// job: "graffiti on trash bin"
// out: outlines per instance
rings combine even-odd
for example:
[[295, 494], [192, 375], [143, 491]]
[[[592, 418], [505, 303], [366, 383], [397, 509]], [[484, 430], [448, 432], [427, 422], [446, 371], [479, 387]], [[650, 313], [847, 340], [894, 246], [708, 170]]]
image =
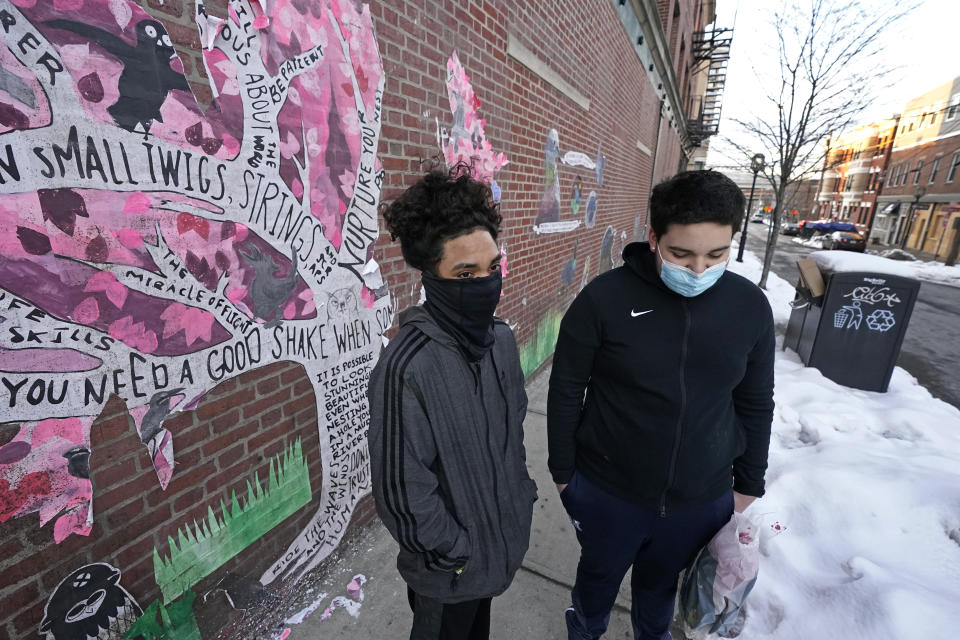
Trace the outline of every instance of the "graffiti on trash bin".
[[890, 308], [902, 302], [896, 292], [891, 291], [889, 287], [869, 286], [859, 286], [843, 296], [846, 298], [852, 298], [853, 300], [872, 305], [877, 304], [885, 304]]

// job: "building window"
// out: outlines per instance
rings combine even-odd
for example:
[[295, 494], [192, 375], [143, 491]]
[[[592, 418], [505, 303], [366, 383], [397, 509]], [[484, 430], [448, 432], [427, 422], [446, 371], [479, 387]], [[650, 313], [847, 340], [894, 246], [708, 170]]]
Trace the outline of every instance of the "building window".
[[920, 174], [922, 170], [924, 163], [922, 159], [918, 160], [917, 167], [916, 166], [913, 182], [914, 185], [919, 184]]
[[960, 112], [960, 92], [951, 96], [947, 109], [945, 119], [946, 121], [953, 120]]
[[953, 182], [954, 176], [958, 165], [960, 165], [960, 150], [954, 152], [945, 180], [945, 183], [949, 183]]
[[903, 169], [897, 186], [901, 186], [905, 184], [910, 170], [910, 161], [903, 163]]
[[940, 156], [936, 156], [933, 162], [932, 162], [929, 181], [929, 184], [934, 184], [939, 165], [940, 161]]

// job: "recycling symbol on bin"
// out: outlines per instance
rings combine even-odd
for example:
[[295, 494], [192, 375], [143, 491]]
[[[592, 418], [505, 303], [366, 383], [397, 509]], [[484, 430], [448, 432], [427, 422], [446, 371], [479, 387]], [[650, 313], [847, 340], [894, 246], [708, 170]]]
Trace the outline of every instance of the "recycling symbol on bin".
[[895, 324], [895, 318], [892, 311], [883, 309], [877, 309], [870, 314], [866, 319], [869, 329], [876, 331], [885, 332], [892, 328]]

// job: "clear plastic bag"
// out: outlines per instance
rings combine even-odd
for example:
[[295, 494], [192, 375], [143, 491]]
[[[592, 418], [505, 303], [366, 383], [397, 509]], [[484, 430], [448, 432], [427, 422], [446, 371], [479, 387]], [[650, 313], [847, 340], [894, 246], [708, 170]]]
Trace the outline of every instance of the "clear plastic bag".
[[691, 567], [684, 573], [679, 592], [679, 613], [684, 633], [692, 640], [702, 640], [710, 634], [724, 635], [732, 629], [738, 618], [744, 601], [756, 582], [759, 565], [759, 528], [748, 517], [740, 513], [734, 513], [730, 520], [699, 553]]

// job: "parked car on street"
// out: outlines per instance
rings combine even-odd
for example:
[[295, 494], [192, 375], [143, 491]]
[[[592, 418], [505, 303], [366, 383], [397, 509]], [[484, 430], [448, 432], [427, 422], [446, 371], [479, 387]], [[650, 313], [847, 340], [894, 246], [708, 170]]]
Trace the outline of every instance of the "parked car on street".
[[799, 224], [795, 222], [784, 222], [780, 228], [780, 234], [787, 236], [795, 236], [799, 235], [800, 229]]
[[763, 223], [764, 221], [763, 213], [761, 212], [756, 212], [751, 216], [750, 221], [756, 223]]
[[865, 238], [858, 233], [846, 231], [836, 231], [823, 237], [822, 242], [823, 249], [836, 250], [847, 250], [860, 252], [864, 252], [866, 247]]

